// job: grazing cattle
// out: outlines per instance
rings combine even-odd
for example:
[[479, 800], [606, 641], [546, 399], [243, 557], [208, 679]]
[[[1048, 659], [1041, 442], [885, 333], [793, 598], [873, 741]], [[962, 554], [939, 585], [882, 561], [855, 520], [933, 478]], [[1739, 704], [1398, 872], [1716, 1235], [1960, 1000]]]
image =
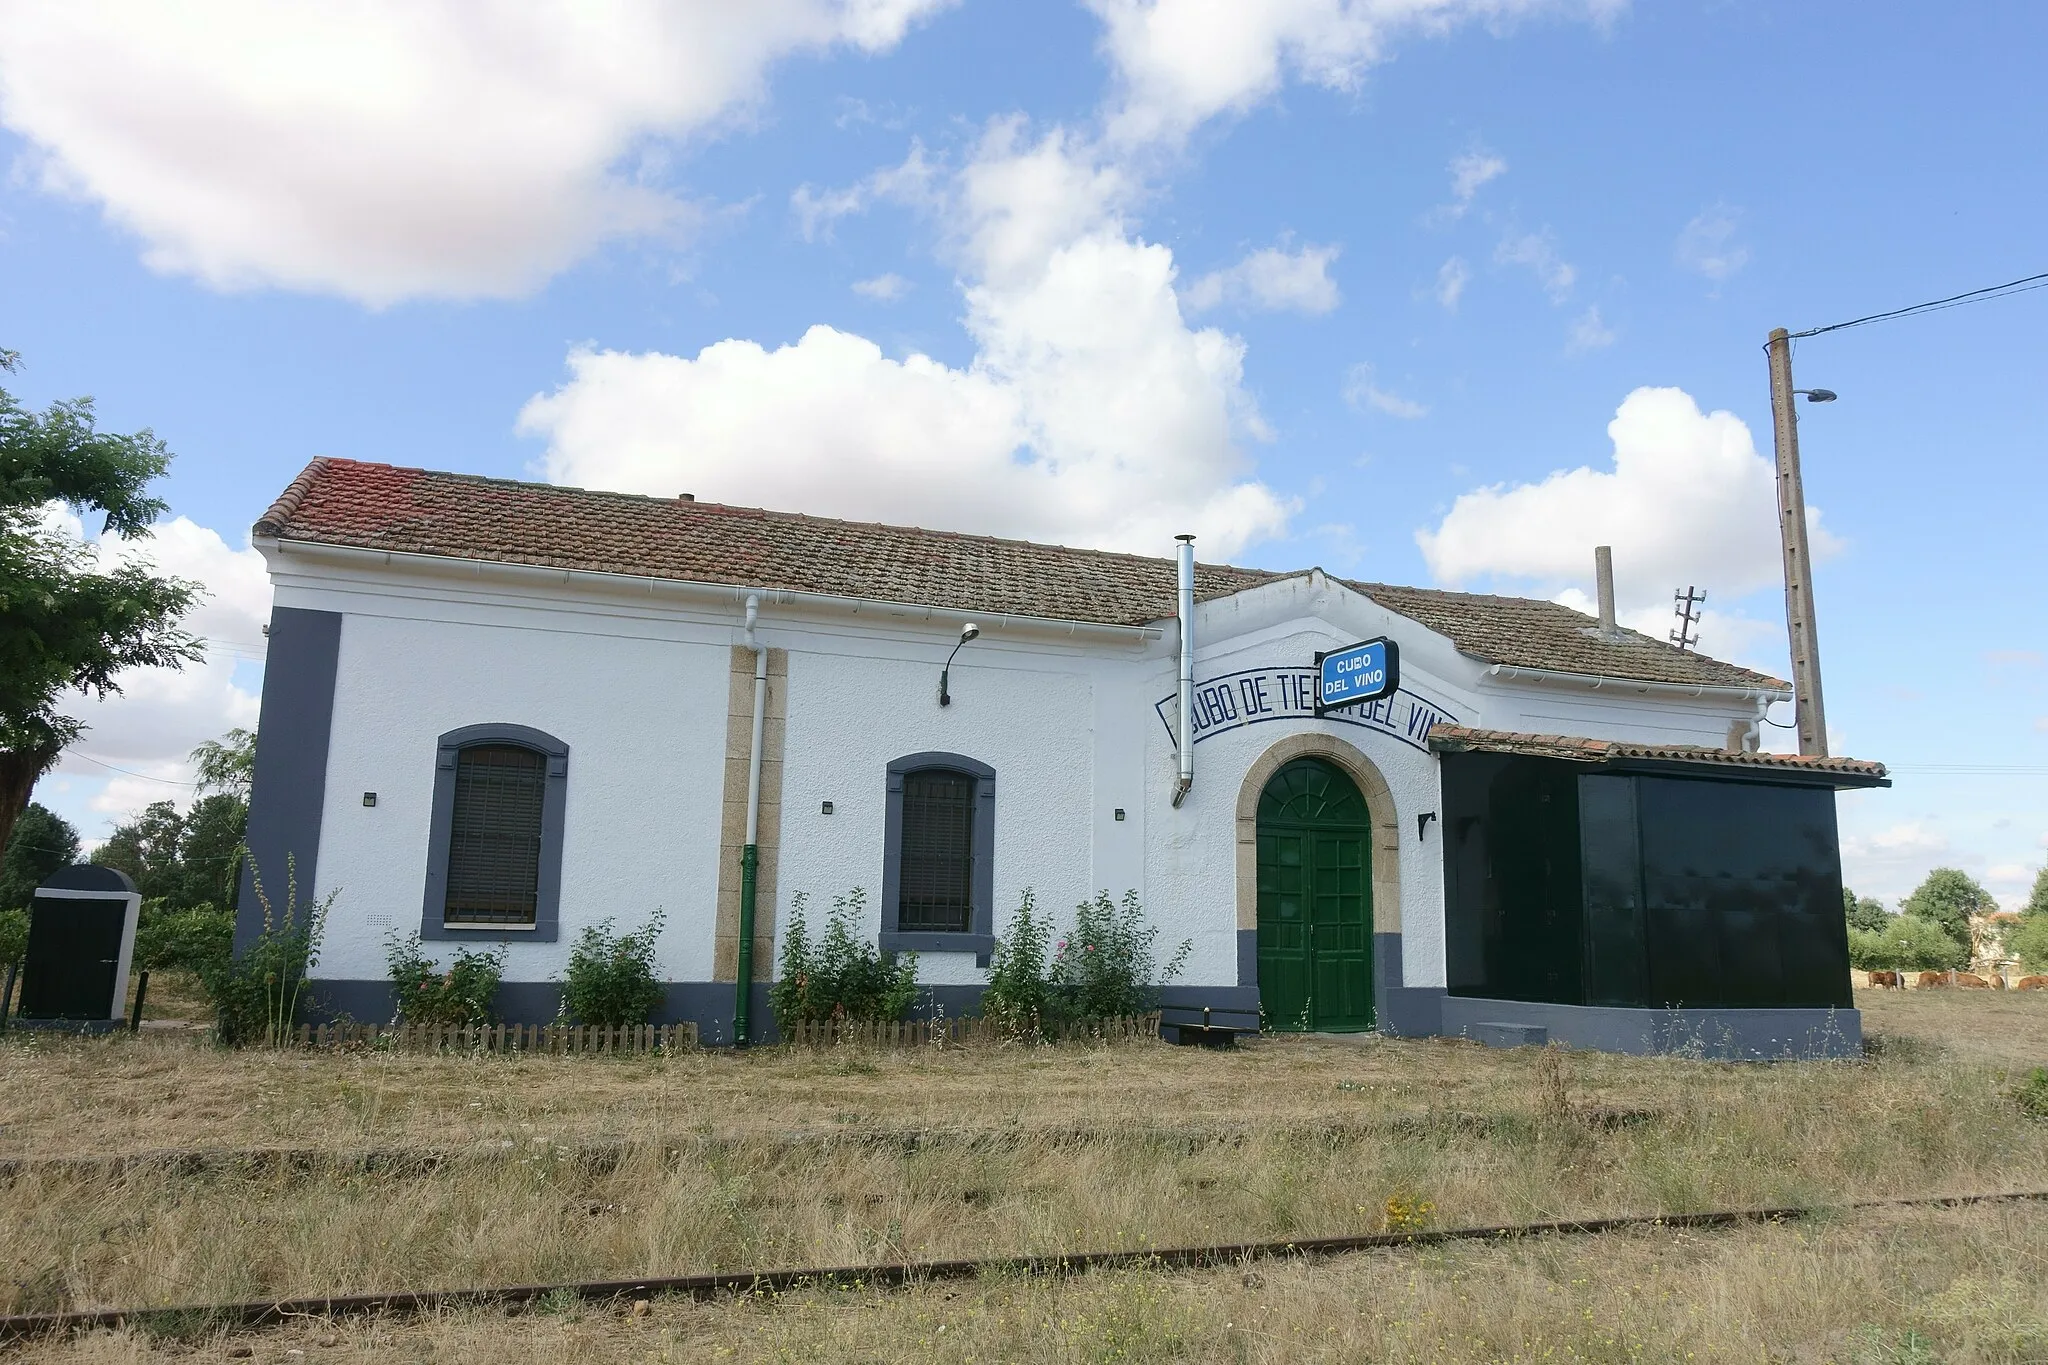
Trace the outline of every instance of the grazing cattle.
[[1982, 989], [1990, 989], [1990, 983], [1984, 978], [1973, 973], [1952, 971], [1943, 972], [1925, 971], [1920, 973], [1917, 982], [1918, 986], [1925, 988], [1947, 987], [1951, 986]]
[[1869, 973], [1869, 985], [1873, 988], [1903, 988], [1903, 980], [1899, 972], [1892, 970], [1874, 970]]
[[2035, 990], [2048, 989], [2048, 975], [2035, 974], [2022, 977], [2010, 988], [2014, 990]]

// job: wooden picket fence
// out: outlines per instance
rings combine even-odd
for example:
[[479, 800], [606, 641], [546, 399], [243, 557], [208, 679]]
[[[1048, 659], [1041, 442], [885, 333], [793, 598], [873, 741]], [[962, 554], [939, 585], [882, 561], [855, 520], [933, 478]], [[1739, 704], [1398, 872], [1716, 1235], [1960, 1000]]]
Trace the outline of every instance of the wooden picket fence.
[[[905, 1021], [856, 1021], [846, 1020], [796, 1021], [780, 1030], [783, 1043], [799, 1046], [868, 1045], [882, 1047], [958, 1044], [1011, 1041], [1015, 1035], [994, 1022], [979, 1017]], [[1046, 1032], [1052, 1041], [1123, 1041], [1159, 1037], [1160, 1014], [1153, 1012], [1144, 1015], [1076, 1021]]]
[[322, 1024], [300, 1026], [296, 1037], [300, 1046], [315, 1048], [356, 1048], [382, 1051], [521, 1053], [553, 1055], [646, 1055], [695, 1048], [699, 1041], [698, 1025], [687, 1022], [673, 1025], [605, 1026], [565, 1026], [511, 1025], [471, 1026]]

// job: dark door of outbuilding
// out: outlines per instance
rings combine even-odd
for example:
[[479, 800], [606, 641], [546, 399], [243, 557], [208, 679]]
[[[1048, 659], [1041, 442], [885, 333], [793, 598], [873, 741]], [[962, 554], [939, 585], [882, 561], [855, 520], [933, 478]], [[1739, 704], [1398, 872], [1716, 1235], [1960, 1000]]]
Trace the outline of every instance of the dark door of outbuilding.
[[1292, 761], [1275, 773], [1262, 792], [1257, 819], [1257, 940], [1261, 1006], [1268, 1026], [1281, 1030], [1361, 1031], [1373, 1028], [1370, 821], [1365, 800], [1347, 775], [1325, 760], [1306, 758]]
[[114, 996], [128, 905], [126, 898], [91, 899], [39, 896], [33, 901], [30, 932], [24, 962], [20, 1015], [25, 1020], [105, 1020], [121, 1013]]

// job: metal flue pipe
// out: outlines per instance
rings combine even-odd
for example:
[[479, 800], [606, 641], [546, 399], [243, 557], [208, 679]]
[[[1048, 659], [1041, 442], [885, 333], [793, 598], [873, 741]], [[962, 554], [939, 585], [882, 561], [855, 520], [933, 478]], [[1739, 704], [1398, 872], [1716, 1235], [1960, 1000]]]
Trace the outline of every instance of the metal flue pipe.
[[1599, 630], [1603, 638], [1614, 639], [1618, 634], [1611, 546], [1601, 545], [1595, 547], [1596, 577], [1596, 591], [1598, 606]]
[[1177, 779], [1171, 801], [1173, 808], [1181, 807], [1193, 782], [1193, 731], [1192, 720], [1194, 665], [1194, 534], [1184, 534], [1177, 537], [1177, 585], [1179, 644], [1177, 703]]

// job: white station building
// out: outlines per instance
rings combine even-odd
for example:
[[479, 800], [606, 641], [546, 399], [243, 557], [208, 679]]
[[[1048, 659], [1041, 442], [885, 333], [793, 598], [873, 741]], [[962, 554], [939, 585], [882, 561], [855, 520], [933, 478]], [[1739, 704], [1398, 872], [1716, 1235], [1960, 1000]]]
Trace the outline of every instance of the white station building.
[[[275, 588], [248, 843], [268, 885], [333, 899], [314, 995], [322, 1009], [371, 1022], [392, 1017], [385, 944], [417, 932], [432, 951], [508, 945], [500, 1013], [524, 1022], [554, 1017], [560, 976], [579, 930], [608, 919], [630, 930], [661, 909], [666, 1019], [695, 1019], [710, 1042], [774, 1037], [765, 991], [797, 892], [814, 910], [859, 887], [881, 948], [916, 951], [928, 1007], [971, 1011], [994, 943], [1027, 889], [1056, 913], [1098, 893], [1136, 891], [1166, 950], [1192, 944], [1183, 974], [1163, 991], [1168, 1024], [1463, 1035], [1489, 1041], [1768, 1056], [1853, 1051], [1861, 1039], [1849, 989], [1832, 793], [1885, 782], [1879, 764], [1757, 753], [1758, 721], [1786, 684], [1539, 601], [1350, 582], [1316, 570], [1280, 573], [1138, 556], [335, 460], [315, 460], [254, 527]], [[1398, 651], [1398, 690], [1319, 717], [1318, 655], [1382, 637]], [[749, 829], [755, 853], [751, 962], [742, 948]], [[239, 910], [244, 942], [261, 919], [246, 885]]]

